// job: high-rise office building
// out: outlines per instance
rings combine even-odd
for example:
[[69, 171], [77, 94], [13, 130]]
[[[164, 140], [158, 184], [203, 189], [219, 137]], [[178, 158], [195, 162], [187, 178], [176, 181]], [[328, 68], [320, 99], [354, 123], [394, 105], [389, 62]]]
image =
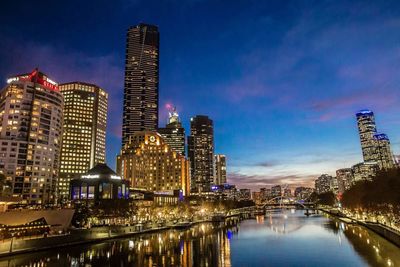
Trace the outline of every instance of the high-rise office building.
[[315, 188], [317, 193], [319, 194], [328, 192], [332, 191], [333, 193], [334, 189], [333, 187], [334, 183], [334, 179], [332, 176], [325, 174], [323, 174], [315, 180]]
[[226, 156], [221, 154], [216, 154], [214, 159], [215, 171], [215, 175], [214, 184], [219, 185], [227, 183], [227, 177], [226, 160]]
[[184, 195], [189, 195], [190, 183], [189, 162], [181, 155], [172, 149], [165, 141], [161, 135], [155, 132], [143, 131], [130, 136], [129, 140], [122, 149], [120, 154], [117, 158], [117, 173], [124, 179], [130, 181], [130, 187], [144, 189], [150, 191], [161, 191], [182, 190]]
[[122, 145], [126, 144], [130, 136], [137, 132], [146, 130], [153, 131], [157, 130], [158, 124], [159, 84], [159, 34], [157, 26], [145, 24], [141, 24], [129, 28], [127, 32], [125, 67], [124, 94], [123, 111], [122, 140]]
[[364, 162], [377, 163], [380, 169], [386, 169], [395, 167], [395, 163], [390, 147], [390, 143], [389, 139], [386, 134], [381, 133], [377, 133], [375, 122], [374, 113], [369, 110], [362, 110], [356, 113], [358, 127], [360, 138]]
[[7, 80], [8, 85], [0, 91], [0, 170], [12, 184], [12, 195], [21, 197], [28, 203], [36, 204], [53, 203], [56, 199], [56, 189], [59, 172], [59, 162], [63, 125], [63, 112], [64, 100], [62, 95], [59, 91], [58, 84], [37, 69], [30, 73], [18, 75]]
[[169, 113], [169, 118], [168, 123], [165, 128], [160, 128], [157, 130], [164, 138], [167, 143], [171, 148], [177, 152], [182, 155], [185, 155], [185, 130], [182, 125], [179, 118], [179, 114], [177, 113], [175, 108], [170, 112]]
[[353, 181], [355, 182], [363, 180], [371, 180], [376, 174], [379, 169], [378, 163], [374, 162], [362, 162], [357, 164], [356, 164], [351, 167], [353, 176]]
[[392, 152], [391, 153], [390, 143], [389, 139], [387, 135], [382, 133], [378, 133], [373, 136], [374, 140], [375, 154], [375, 159], [379, 167], [379, 168], [384, 169], [394, 168], [395, 164], [394, 158]]
[[375, 161], [375, 151], [374, 136], [377, 132], [376, 127], [374, 113], [369, 110], [362, 110], [356, 113], [357, 123], [361, 144], [363, 158], [365, 162], [371, 161]]
[[211, 191], [211, 186], [214, 180], [214, 145], [213, 122], [208, 116], [199, 115], [191, 118], [191, 134], [188, 138], [188, 155], [190, 160], [192, 177], [191, 191], [196, 193], [207, 192]]
[[77, 174], [81, 174], [86, 172], [98, 163], [105, 163], [105, 145], [107, 116], [108, 94], [101, 88], [96, 85], [80, 82], [72, 82], [59, 85], [60, 90], [63, 95], [65, 100], [64, 107], [64, 124], [63, 141], [61, 151], [60, 177], [58, 183], [58, 189], [60, 198], [68, 199], [69, 193], [69, 181], [74, 178]]

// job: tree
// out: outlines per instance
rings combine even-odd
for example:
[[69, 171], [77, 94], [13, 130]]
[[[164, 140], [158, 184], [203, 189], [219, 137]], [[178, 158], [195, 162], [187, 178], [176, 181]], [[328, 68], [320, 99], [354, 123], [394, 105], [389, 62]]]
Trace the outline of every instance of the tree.
[[317, 203], [319, 204], [332, 206], [335, 205], [336, 199], [336, 198], [333, 192], [329, 191], [331, 192], [327, 192], [319, 194], [318, 193], [317, 199], [318, 197]]

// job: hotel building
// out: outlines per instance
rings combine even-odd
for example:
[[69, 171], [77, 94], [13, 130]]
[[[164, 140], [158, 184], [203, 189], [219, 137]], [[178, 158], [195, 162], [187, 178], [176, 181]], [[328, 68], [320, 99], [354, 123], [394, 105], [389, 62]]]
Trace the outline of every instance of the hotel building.
[[80, 82], [72, 82], [70, 83], [60, 84], [59, 88], [65, 99], [64, 110], [64, 124], [63, 141], [61, 151], [61, 157], [60, 176], [58, 184], [59, 198], [67, 199], [69, 194], [69, 183], [75, 176], [86, 172], [98, 163], [105, 163], [105, 145], [107, 118], [107, 114], [108, 94], [101, 88], [96, 85]]
[[130, 136], [137, 132], [146, 130], [153, 131], [157, 130], [158, 124], [159, 84], [159, 34], [157, 26], [145, 24], [139, 24], [128, 29], [127, 33], [125, 65], [124, 93], [123, 112], [122, 139], [122, 147], [128, 142]]
[[59, 162], [63, 124], [63, 113], [64, 99], [58, 88], [58, 84], [37, 69], [29, 73], [15, 76], [7, 80], [8, 85], [0, 91], [0, 170], [12, 184], [12, 196], [22, 197], [26, 203], [36, 204], [53, 203], [56, 198], [56, 189], [59, 172]]
[[117, 173], [124, 179], [130, 181], [130, 187], [150, 191], [163, 192], [177, 190], [181, 190], [185, 196], [189, 195], [190, 183], [189, 164], [185, 157], [176, 152], [167, 144], [162, 136], [156, 132], [146, 131], [136, 133], [129, 138], [129, 142], [125, 144], [117, 158]]

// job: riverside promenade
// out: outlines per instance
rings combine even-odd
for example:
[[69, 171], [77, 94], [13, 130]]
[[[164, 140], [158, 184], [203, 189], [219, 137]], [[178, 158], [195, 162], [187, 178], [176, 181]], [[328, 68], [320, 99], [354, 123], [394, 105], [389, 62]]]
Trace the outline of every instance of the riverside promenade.
[[343, 213], [339, 210], [338, 209], [326, 208], [320, 208], [319, 210], [323, 212], [333, 216], [347, 223], [356, 223], [365, 227], [369, 229], [383, 237], [396, 245], [400, 247], [400, 232], [397, 230], [386, 225], [380, 223], [368, 221], [363, 221], [350, 216]]
[[13, 238], [0, 241], [0, 257], [11, 256], [17, 254], [40, 251], [70, 246], [102, 242], [115, 239], [125, 238], [131, 236], [157, 232], [172, 229], [187, 229], [197, 224], [204, 223], [213, 223], [220, 227], [230, 226], [236, 224], [243, 218], [248, 218], [249, 211], [241, 209], [233, 210], [223, 215], [219, 214], [215, 216], [209, 216], [205, 218], [191, 222], [177, 223], [175, 224], [171, 223], [160, 226], [159, 224], [120, 226], [113, 225], [109, 226], [93, 227], [89, 229], [70, 229], [68, 234], [50, 236], [33, 238]]

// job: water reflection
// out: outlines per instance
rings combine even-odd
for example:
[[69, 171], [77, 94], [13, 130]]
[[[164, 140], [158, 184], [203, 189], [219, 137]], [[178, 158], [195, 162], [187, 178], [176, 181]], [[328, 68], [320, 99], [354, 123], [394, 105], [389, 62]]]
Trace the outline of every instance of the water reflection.
[[185, 231], [174, 230], [166, 231], [154, 234], [149, 234], [122, 240], [93, 245], [89, 246], [73, 247], [66, 249], [62, 249], [58, 252], [53, 251], [31, 254], [22, 255], [0, 261], [0, 266], [152, 266], [181, 266], [185, 267], [194, 266], [231, 266], [230, 238], [238, 231], [237, 227], [222, 229], [212, 224], [202, 224]]
[[400, 266], [400, 249], [374, 233], [360, 226], [346, 224], [323, 215], [305, 216], [303, 211], [284, 210], [277, 212], [271, 212], [264, 216], [260, 216], [253, 220], [242, 221], [237, 227], [222, 229], [211, 224], [201, 224], [187, 230], [173, 230], [150, 234], [99, 244], [67, 248], [39, 253], [21, 255], [10, 258], [0, 259], [0, 266], [176, 266], [190, 267], [195, 266], [299, 266], [387, 266]]

